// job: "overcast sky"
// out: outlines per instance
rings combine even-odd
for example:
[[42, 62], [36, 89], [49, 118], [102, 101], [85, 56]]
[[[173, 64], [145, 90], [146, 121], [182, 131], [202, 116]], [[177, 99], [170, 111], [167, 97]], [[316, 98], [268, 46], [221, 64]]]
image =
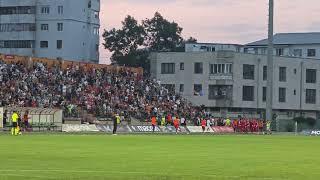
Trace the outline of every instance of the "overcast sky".
[[[163, 16], [171, 21], [177, 22], [183, 28], [183, 36], [186, 37], [192, 36], [198, 39], [198, 42], [238, 43], [242, 44], [246, 43], [267, 37], [268, 7], [268, 0], [101, 0], [101, 35], [104, 29], [119, 28], [123, 19], [127, 15], [131, 15], [140, 21], [143, 19], [152, 17], [156, 11], [160, 12]], [[275, 33], [284, 32], [318, 32], [320, 27], [320, 0], [275, 0]], [[109, 63], [110, 54], [101, 45], [100, 54], [103, 63]]]

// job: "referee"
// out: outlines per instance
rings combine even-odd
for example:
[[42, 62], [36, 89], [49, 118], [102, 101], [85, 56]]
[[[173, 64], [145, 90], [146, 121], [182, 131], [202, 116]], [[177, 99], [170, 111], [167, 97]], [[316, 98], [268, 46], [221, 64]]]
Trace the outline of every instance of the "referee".
[[17, 112], [18, 111], [14, 111], [12, 115], [12, 125], [11, 134], [16, 136], [17, 134], [18, 136], [18, 122], [19, 116]]

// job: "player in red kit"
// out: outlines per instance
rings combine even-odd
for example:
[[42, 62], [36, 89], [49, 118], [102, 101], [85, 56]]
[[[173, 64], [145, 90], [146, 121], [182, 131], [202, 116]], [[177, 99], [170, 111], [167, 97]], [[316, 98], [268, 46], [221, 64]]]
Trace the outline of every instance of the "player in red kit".
[[234, 131], [234, 132], [238, 132], [238, 120], [236, 119], [234, 119], [232, 123], [232, 124]]
[[176, 130], [176, 135], [178, 133], [179, 127], [179, 121], [178, 117], [176, 117], [173, 123]]
[[206, 124], [206, 120], [204, 119], [202, 119], [201, 124], [203, 132], [204, 133], [205, 132]]

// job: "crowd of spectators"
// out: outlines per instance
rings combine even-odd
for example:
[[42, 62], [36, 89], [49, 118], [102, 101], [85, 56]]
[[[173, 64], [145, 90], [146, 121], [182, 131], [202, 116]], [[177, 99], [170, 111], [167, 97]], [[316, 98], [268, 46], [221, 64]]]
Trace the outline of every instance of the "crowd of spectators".
[[161, 116], [166, 116], [168, 115], [184, 117], [189, 119], [193, 119], [197, 116], [199, 116], [199, 112], [188, 102], [179, 95], [162, 87], [158, 81], [144, 77], [129, 70], [117, 72], [110, 72], [105, 69], [93, 69], [86, 71], [78, 66], [71, 66], [67, 69], [63, 69], [57, 66], [49, 67], [41, 63], [37, 63], [28, 68], [22, 64], [7, 64], [0, 61], [0, 106], [17, 107], [63, 108], [65, 117], [80, 117], [83, 110], [97, 117], [105, 118], [111, 117], [113, 113], [117, 113], [127, 117], [134, 117], [138, 119], [148, 120], [154, 114]]

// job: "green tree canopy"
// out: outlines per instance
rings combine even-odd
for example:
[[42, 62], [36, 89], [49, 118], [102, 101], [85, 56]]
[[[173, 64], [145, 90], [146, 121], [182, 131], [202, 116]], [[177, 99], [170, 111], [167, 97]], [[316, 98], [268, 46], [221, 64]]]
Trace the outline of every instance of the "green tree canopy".
[[153, 18], [144, 20], [142, 23], [145, 30], [147, 34], [147, 36], [145, 36], [145, 45], [150, 48], [151, 51], [172, 51], [182, 43], [183, 39], [181, 36], [182, 30], [183, 30], [177, 23], [173, 22], [169, 22], [168, 20], [164, 19], [162, 15], [158, 12], [156, 12]]
[[105, 30], [102, 36], [104, 40], [103, 46], [111, 52], [113, 53], [111, 59], [113, 64], [124, 65], [134, 67], [143, 67], [149, 73], [149, 53], [153, 51], [184, 51], [184, 46], [186, 42], [194, 42], [198, 41], [195, 38], [191, 37], [187, 40], [183, 40], [181, 36], [182, 30], [183, 30], [177, 23], [168, 21], [157, 11], [152, 19], [144, 19], [140, 25], [134, 17], [128, 15], [122, 23], [122, 29], [117, 29]]

